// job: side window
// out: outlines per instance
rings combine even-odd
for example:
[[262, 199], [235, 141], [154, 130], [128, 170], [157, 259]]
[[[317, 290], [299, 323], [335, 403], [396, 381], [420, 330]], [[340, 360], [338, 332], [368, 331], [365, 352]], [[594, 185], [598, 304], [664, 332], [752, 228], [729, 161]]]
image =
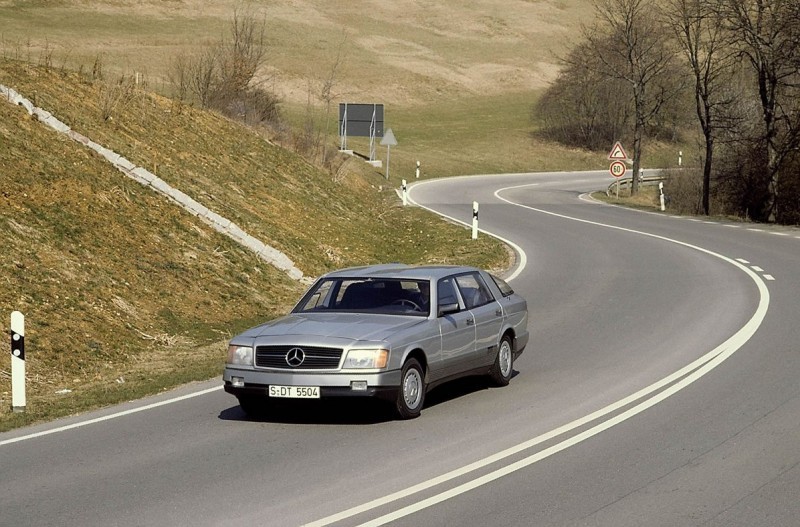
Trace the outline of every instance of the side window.
[[437, 287], [437, 291], [438, 305], [441, 306], [449, 304], [458, 304], [458, 299], [455, 287], [454, 279], [452, 277], [448, 277], [439, 281]]
[[457, 276], [456, 279], [467, 309], [471, 309], [488, 303], [493, 300], [493, 296], [479, 274], [475, 273], [468, 274]]

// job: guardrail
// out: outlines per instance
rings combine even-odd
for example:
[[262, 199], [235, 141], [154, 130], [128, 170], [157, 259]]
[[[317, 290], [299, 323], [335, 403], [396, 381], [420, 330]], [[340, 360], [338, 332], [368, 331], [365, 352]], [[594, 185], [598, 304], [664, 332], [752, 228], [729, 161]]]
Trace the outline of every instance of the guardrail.
[[[646, 186], [655, 185], [660, 182], [667, 180], [668, 176], [664, 175], [662, 171], [659, 171], [657, 175], [644, 176], [640, 176], [639, 183]], [[619, 180], [615, 181], [609, 185], [606, 191], [607, 196], [610, 197], [612, 192], [616, 193], [617, 185], [621, 188], [626, 188], [630, 186], [632, 182], [632, 178], [620, 178]]]

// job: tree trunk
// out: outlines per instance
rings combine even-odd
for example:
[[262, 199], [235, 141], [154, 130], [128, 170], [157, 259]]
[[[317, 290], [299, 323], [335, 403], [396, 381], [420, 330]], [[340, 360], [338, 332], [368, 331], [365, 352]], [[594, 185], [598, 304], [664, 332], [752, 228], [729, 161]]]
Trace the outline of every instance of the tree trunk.
[[707, 217], [710, 213], [710, 184], [712, 169], [712, 165], [714, 146], [714, 140], [709, 129], [709, 131], [705, 131], [705, 157], [703, 167], [703, 177], [702, 202], [703, 212]]

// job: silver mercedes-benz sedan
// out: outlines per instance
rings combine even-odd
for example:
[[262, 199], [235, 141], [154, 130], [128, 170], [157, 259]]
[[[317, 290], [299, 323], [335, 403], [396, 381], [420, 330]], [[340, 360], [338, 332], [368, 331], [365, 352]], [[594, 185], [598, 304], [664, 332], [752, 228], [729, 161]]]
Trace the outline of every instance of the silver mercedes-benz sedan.
[[347, 396], [371, 396], [388, 400], [402, 419], [419, 417], [428, 390], [441, 383], [468, 375], [488, 375], [496, 385], [506, 386], [512, 377], [514, 360], [522, 353], [529, 339], [526, 301], [501, 279], [480, 269], [462, 266], [434, 266], [414, 267], [398, 264], [386, 264], [335, 271], [319, 278], [288, 315], [248, 330], [230, 340], [223, 378], [225, 390], [237, 397], [241, 407], [247, 414], [257, 414], [279, 399], [313, 399]]

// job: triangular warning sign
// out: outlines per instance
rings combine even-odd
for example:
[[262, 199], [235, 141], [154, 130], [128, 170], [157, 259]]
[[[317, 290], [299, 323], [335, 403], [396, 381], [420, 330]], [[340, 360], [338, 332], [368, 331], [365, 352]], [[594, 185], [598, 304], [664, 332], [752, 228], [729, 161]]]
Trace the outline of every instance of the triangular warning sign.
[[608, 159], [613, 160], [627, 160], [627, 155], [624, 150], [620, 142], [616, 142], [613, 147], [609, 154]]
[[391, 128], [388, 128], [384, 133], [382, 140], [380, 141], [380, 145], [387, 146], [395, 146], [398, 144], [396, 139]]

